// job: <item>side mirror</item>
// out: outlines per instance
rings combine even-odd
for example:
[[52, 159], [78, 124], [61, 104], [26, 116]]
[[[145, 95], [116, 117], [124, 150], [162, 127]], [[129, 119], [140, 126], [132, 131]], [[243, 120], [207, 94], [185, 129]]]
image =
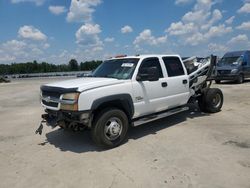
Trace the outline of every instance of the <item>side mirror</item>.
[[158, 81], [160, 76], [157, 67], [147, 67], [149, 68], [144, 68], [140, 70], [140, 72], [137, 76], [136, 80], [139, 81]]

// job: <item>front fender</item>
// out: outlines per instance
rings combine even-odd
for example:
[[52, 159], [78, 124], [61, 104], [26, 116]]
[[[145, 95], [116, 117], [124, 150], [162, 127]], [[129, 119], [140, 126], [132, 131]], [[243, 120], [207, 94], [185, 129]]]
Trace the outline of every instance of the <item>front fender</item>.
[[110, 103], [114, 102], [114, 103], [118, 101], [122, 104], [122, 106], [126, 112], [129, 116], [131, 118], [133, 117], [134, 113], [134, 107], [132, 99], [133, 98], [129, 95], [131, 94], [115, 94], [117, 95], [113, 95], [104, 97], [97, 99], [92, 103], [91, 110], [93, 111], [97, 109], [102, 105], [106, 103]]

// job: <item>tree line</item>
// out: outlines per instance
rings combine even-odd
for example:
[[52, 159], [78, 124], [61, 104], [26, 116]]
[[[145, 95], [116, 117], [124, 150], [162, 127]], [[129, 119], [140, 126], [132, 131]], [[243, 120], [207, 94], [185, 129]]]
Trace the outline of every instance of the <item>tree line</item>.
[[79, 71], [91, 71], [97, 68], [97, 67], [103, 62], [98, 60], [96, 61], [89, 61], [78, 63], [76, 59], [71, 59], [68, 64], [60, 64], [58, 65], [54, 64], [50, 64], [46, 62], [44, 62], [38, 63], [35, 59], [33, 62], [21, 63], [4, 64], [0, 64], [0, 75], [15, 74], [19, 74], [38, 73], [59, 72]]

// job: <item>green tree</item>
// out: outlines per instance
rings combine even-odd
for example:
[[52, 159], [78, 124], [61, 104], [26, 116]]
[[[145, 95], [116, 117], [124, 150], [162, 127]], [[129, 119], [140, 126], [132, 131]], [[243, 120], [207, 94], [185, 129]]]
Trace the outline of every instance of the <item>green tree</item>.
[[75, 59], [71, 59], [69, 62], [69, 67], [71, 71], [78, 71], [79, 69], [77, 61]]

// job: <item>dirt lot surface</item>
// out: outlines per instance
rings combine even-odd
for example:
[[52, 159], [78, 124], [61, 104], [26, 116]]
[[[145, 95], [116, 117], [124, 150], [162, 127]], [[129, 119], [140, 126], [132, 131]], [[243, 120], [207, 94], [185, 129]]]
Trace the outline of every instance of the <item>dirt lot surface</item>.
[[0, 188], [29, 187], [66, 187], [98, 187], [102, 188], [115, 187], [163, 187], [190, 188], [194, 187], [211, 188], [250, 188], [250, 81], [241, 85], [229, 84], [212, 85], [223, 90], [225, 99], [222, 111], [216, 114], [203, 114], [196, 110], [186, 112], [135, 128], [129, 130], [129, 140], [121, 146], [110, 150], [101, 150], [93, 144], [87, 131], [75, 133], [56, 129], [45, 128], [42, 136], [33, 134], [40, 121], [40, 116], [43, 111], [39, 103], [39, 88], [41, 84], [54, 81], [58, 79], [33, 79], [14, 81], [10, 83], [0, 84]]

